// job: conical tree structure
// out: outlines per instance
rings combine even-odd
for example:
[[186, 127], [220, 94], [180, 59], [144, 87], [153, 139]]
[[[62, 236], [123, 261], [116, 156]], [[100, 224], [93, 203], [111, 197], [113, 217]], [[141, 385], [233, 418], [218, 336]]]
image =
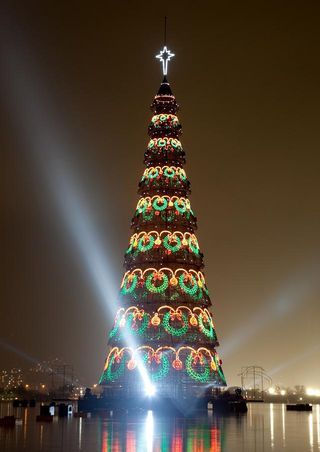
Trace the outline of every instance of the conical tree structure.
[[180, 394], [199, 393], [201, 388], [225, 386], [226, 382], [216, 350], [218, 343], [212, 316], [209, 310], [211, 303], [203, 272], [203, 258], [195, 233], [197, 222], [189, 201], [190, 185], [184, 169], [185, 155], [180, 141], [181, 127], [177, 115], [178, 105], [165, 76], [151, 107], [153, 115], [148, 128], [149, 140], [144, 160], [146, 167], [139, 185], [139, 198], [131, 226], [133, 232], [125, 257], [125, 273], [122, 280], [120, 294], [120, 305], [108, 343], [109, 349], [100, 383], [115, 390], [120, 390], [127, 394], [135, 394], [144, 389], [139, 369], [139, 362], [143, 364], [158, 393], [176, 397]]

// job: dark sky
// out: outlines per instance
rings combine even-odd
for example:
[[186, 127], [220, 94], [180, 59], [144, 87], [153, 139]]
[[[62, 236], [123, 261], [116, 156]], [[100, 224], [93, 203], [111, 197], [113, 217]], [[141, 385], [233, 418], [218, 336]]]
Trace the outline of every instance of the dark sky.
[[237, 375], [242, 365], [262, 365], [278, 384], [320, 386], [320, 232], [319, 183], [320, 55], [319, 1], [291, 1], [258, 2], [170, 2], [166, 8], [158, 2], [31, 2], [8, 2], [1, 7], [1, 205], [1, 321], [0, 368], [56, 357], [73, 364], [85, 383], [93, 384], [100, 374], [105, 356], [107, 332], [113, 321], [112, 315], [121, 278], [123, 257], [130, 235], [129, 226], [137, 199], [137, 185], [143, 171], [143, 155], [147, 141], [146, 129], [151, 116], [149, 106], [161, 80], [160, 67], [154, 56], [163, 45], [163, 15], [168, 14], [168, 46], [177, 55], [169, 70], [169, 81], [181, 107], [179, 115], [184, 131], [182, 142], [187, 154], [187, 171], [193, 190], [191, 201], [198, 218], [198, 239], [205, 256], [206, 278], [213, 300], [213, 308], [225, 373], [229, 384], [240, 383]]

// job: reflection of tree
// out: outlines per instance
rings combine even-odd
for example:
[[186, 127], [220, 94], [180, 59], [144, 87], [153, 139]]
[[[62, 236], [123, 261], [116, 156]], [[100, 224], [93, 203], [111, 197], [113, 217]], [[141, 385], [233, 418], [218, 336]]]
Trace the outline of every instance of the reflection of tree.
[[101, 420], [100, 424], [101, 452], [118, 451], [125, 450], [129, 452], [133, 452], [158, 450], [162, 452], [170, 451], [175, 452], [195, 451], [204, 452], [221, 452], [225, 450], [224, 446], [226, 437], [225, 430], [227, 424], [224, 418], [212, 417], [205, 417], [202, 419], [186, 419], [164, 418], [155, 416], [152, 421], [152, 426], [150, 425], [150, 411], [149, 414], [142, 414], [137, 418], [130, 417], [115, 419]]

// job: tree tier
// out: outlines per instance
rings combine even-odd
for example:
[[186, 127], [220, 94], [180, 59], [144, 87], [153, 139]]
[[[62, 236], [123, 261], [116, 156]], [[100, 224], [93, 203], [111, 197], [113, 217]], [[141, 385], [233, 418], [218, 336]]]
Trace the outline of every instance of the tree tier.
[[157, 196], [140, 198], [138, 202], [131, 226], [134, 229], [139, 230], [150, 229], [150, 224], [155, 230], [164, 229], [180, 229], [184, 231], [188, 231], [192, 233], [196, 228], [196, 218], [191, 208], [190, 202], [187, 198], [175, 196], [171, 197], [164, 195], [163, 196], [155, 195]]
[[168, 305], [162, 305], [155, 309], [148, 311], [136, 306], [131, 306], [126, 309], [122, 307], [118, 311], [116, 315], [114, 325], [109, 335], [109, 339], [108, 344], [113, 346], [128, 342], [130, 335], [134, 335], [134, 342], [138, 341], [145, 343], [151, 341], [155, 343], [160, 340], [158, 347], [164, 339], [168, 343], [195, 343], [205, 346], [217, 346], [218, 342], [211, 314], [206, 308], [194, 307], [192, 309], [185, 305], [181, 305], [175, 308]]
[[161, 138], [165, 136], [172, 138], [178, 138], [182, 133], [181, 129], [181, 125], [177, 116], [173, 114], [157, 114], [152, 117], [150, 123], [148, 127], [148, 133], [151, 138]]
[[171, 197], [175, 195], [181, 197], [185, 197], [191, 192], [190, 187], [190, 183], [187, 179], [184, 169], [180, 167], [164, 165], [164, 166], [149, 167], [145, 170], [139, 185], [138, 193], [143, 197], [148, 196], [153, 196], [159, 194], [163, 195], [167, 194]]
[[167, 94], [169, 95], [156, 95], [150, 107], [151, 111], [156, 114], [176, 114], [179, 109], [179, 107], [174, 96], [171, 94]]
[[147, 149], [144, 155], [145, 157], [144, 161], [146, 165], [151, 166], [156, 166], [159, 164], [162, 166], [166, 165], [167, 163], [172, 165], [181, 166], [185, 163], [185, 153], [183, 150], [181, 142], [176, 138], [171, 137], [164, 134], [159, 137], [150, 139], [148, 144]]
[[125, 266], [127, 270], [141, 266], [151, 266], [158, 265], [160, 261], [164, 264], [163, 266], [175, 269], [182, 266], [187, 266], [199, 271], [203, 266], [203, 255], [200, 251], [198, 242], [196, 236], [188, 232], [184, 233], [180, 231], [172, 232], [166, 230], [162, 231], [142, 231], [131, 236], [129, 246], [125, 254]]
[[183, 304], [188, 303], [207, 306], [211, 305], [208, 289], [207, 289], [203, 272], [190, 269], [179, 268], [175, 270], [166, 267], [164, 268], [148, 268], [143, 270], [139, 268], [132, 271], [127, 271], [124, 276], [121, 285], [120, 293], [121, 297], [121, 303], [137, 304], [138, 300], [140, 303], [158, 301], [166, 304], [177, 303]]
[[100, 384], [105, 384], [116, 382], [120, 385], [125, 383], [128, 377], [132, 383], [141, 384], [141, 377], [137, 365], [140, 360], [144, 363], [152, 382], [170, 381], [170, 383], [179, 383], [183, 382], [190, 385], [209, 383], [218, 386], [224, 386], [226, 382], [221, 366], [222, 362], [214, 348], [200, 347], [196, 348], [188, 346], [181, 346], [177, 348], [169, 345], [164, 345], [156, 349], [151, 346], [145, 345], [136, 348], [130, 347], [125, 347], [121, 348], [117, 347], [112, 348], [106, 360], [104, 371], [100, 380]]

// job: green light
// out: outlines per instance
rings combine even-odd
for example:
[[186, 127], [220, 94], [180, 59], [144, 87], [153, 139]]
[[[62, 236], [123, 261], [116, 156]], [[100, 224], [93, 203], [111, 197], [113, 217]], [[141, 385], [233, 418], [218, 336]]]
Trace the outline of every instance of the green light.
[[147, 244], [146, 242], [146, 238], [144, 237], [140, 238], [139, 242], [138, 243], [138, 247], [139, 251], [143, 252], [148, 251], [153, 247], [155, 240], [153, 236], [152, 235], [148, 235], [147, 238]]
[[124, 355], [120, 358], [120, 362], [118, 367], [115, 371], [111, 371], [114, 364], [115, 359], [115, 355], [113, 355], [110, 360], [108, 366], [108, 367], [104, 373], [105, 377], [105, 379], [111, 382], [113, 382], [117, 380], [124, 372], [127, 359], [128, 358]]
[[152, 219], [154, 215], [153, 209], [152, 211], [151, 209], [149, 213], [148, 211], [142, 213], [143, 218], [145, 221], [149, 221], [152, 220]]
[[176, 209], [177, 210], [181, 213], [185, 213], [187, 208], [186, 205], [186, 204], [181, 198], [180, 200], [176, 200], [174, 203], [174, 205]]
[[150, 364], [148, 362], [148, 354], [144, 354], [143, 360], [147, 365], [149, 364], [149, 370], [152, 382], [153, 381], [157, 381], [165, 377], [168, 373], [170, 368], [170, 364], [169, 360], [165, 354], [161, 354], [160, 361], [158, 365], [158, 369], [156, 371], [151, 368]]
[[159, 279], [163, 281], [161, 285], [157, 286], [153, 283], [153, 280], [156, 274], [152, 273], [150, 274], [149, 274], [146, 280], [146, 288], [150, 291], [148, 292], [157, 293], [162, 293], [167, 289], [169, 282], [169, 280], [167, 276], [163, 273], [160, 275], [159, 274]]
[[183, 291], [191, 296], [194, 296], [196, 293], [198, 289], [198, 285], [196, 280], [194, 276], [190, 274], [192, 283], [191, 287], [187, 286], [184, 280], [185, 280], [185, 275], [186, 274], [182, 273], [179, 278], [179, 285], [180, 287]]
[[142, 213], [143, 212], [147, 209], [148, 205], [148, 201], [144, 199], [141, 199], [141, 202], [140, 202], [138, 207], [137, 210], [138, 213]]
[[[146, 314], [144, 314], [140, 324], [139, 328], [135, 329], [132, 324], [135, 316], [133, 315], [135, 314], [130, 314], [127, 318], [126, 322], [126, 326], [131, 329], [130, 330], [130, 331], [136, 334], [141, 335], [145, 332], [148, 326], [149, 320], [148, 315]], [[136, 320], [134, 321], [137, 321], [137, 317]]]
[[109, 334], [109, 338], [113, 338], [116, 334], [118, 332], [120, 320], [120, 315], [116, 320], [113, 328], [112, 329]]
[[[152, 204], [155, 210], [162, 211], [166, 209], [168, 205], [168, 202], [166, 198], [165, 198], [157, 197], [159, 198], [155, 198]], [[160, 201], [160, 205], [159, 203]]]
[[166, 331], [170, 334], [174, 336], [179, 337], [185, 334], [188, 330], [188, 320], [187, 316], [183, 313], [182, 314], [182, 319], [183, 325], [179, 328], [173, 327], [170, 323], [170, 316], [171, 318], [170, 311], [164, 315], [163, 320], [163, 326]]
[[173, 168], [167, 167], [169, 168], [165, 168], [165, 170], [163, 172], [165, 176], [169, 178], [173, 178], [175, 175], [175, 170]]
[[208, 327], [204, 325], [203, 316], [201, 313], [198, 318], [199, 326], [200, 331], [208, 337], [212, 339], [214, 336], [214, 330], [213, 328], [211, 319], [209, 319], [206, 323], [209, 327], [208, 329]]
[[198, 255], [199, 253], [199, 247], [196, 239], [191, 240], [193, 239], [190, 237], [189, 236], [188, 244], [190, 248], [194, 253]]
[[135, 289], [137, 285], [138, 279], [137, 275], [135, 273], [133, 276], [132, 282], [128, 281], [129, 275], [126, 276], [123, 286], [121, 290], [121, 293], [125, 295], [132, 293]]
[[[164, 247], [170, 251], [174, 253], [178, 251], [179, 250], [181, 246], [181, 242], [180, 238], [176, 235], [172, 235], [171, 237], [167, 234], [163, 240]], [[176, 243], [173, 245], [171, 245], [170, 241], [170, 237], [171, 238], [171, 242]]]
[[192, 367], [193, 359], [193, 357], [191, 353], [186, 359], [186, 369], [189, 376], [194, 380], [199, 382], [204, 383], [208, 382], [210, 377], [210, 368], [207, 360], [204, 356], [202, 358], [204, 362], [203, 366], [203, 370], [204, 371], [200, 372], [196, 370]]

